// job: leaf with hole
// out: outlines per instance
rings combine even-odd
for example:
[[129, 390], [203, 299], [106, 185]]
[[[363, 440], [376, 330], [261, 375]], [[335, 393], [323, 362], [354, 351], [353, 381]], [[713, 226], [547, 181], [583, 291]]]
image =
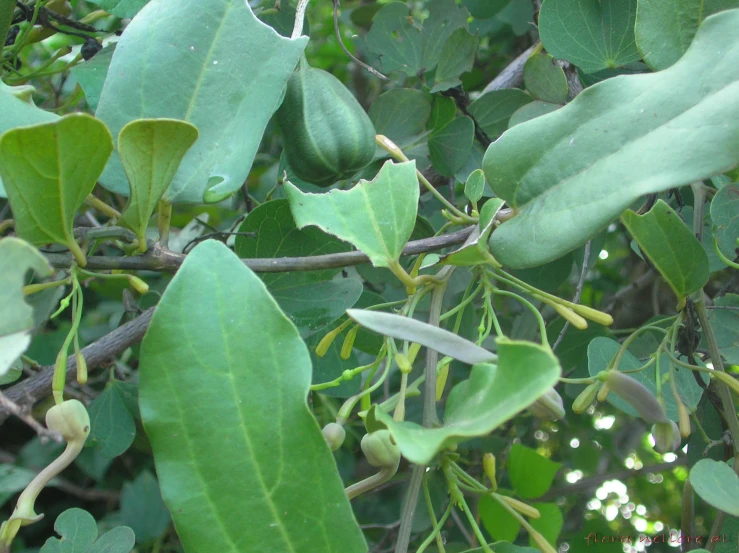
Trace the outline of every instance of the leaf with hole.
[[290, 183], [285, 183], [285, 190], [297, 227], [316, 226], [324, 231], [352, 244], [367, 255], [375, 267], [386, 267], [397, 264], [399, 257], [415, 226], [419, 194], [419, 186], [414, 162], [396, 163], [387, 161], [373, 181], [362, 181], [349, 191], [335, 190], [322, 194], [306, 194]]
[[641, 196], [694, 182], [725, 171], [739, 164], [739, 119], [733, 116], [739, 108], [739, 43], [735, 31], [739, 26], [739, 9], [720, 13], [705, 20], [688, 52], [676, 64], [659, 73], [616, 77], [589, 87], [565, 107], [512, 128], [488, 148], [482, 165], [493, 192], [517, 209], [518, 215], [502, 224], [491, 236], [491, 252], [505, 267], [528, 268], [551, 261], [580, 246], [601, 231]]
[[15, 219], [15, 228], [19, 236], [35, 245], [58, 243], [68, 247], [80, 265], [86, 265], [84, 254], [74, 239], [72, 227], [76, 211], [82, 206], [86, 198], [92, 191], [113, 149], [112, 138], [106, 126], [100, 121], [86, 114], [70, 114], [53, 122], [18, 128], [6, 132], [0, 138], [0, 170]]

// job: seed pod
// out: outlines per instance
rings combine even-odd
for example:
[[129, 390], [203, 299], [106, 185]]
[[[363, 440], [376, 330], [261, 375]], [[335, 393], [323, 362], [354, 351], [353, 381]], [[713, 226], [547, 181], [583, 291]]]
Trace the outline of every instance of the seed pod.
[[586, 387], [576, 398], [573, 403], [572, 408], [573, 412], [580, 414], [585, 412], [592, 404], [595, 400], [602, 383], [600, 382], [594, 382]]
[[554, 388], [550, 388], [545, 394], [527, 408], [537, 417], [542, 420], [557, 420], [563, 418], [565, 415], [564, 405], [561, 397]]
[[667, 419], [667, 421], [655, 423], [652, 427], [651, 432], [655, 442], [655, 450], [661, 453], [665, 453], [674, 451], [678, 449], [681, 443], [681, 437], [679, 427], [672, 421]]
[[338, 450], [343, 444], [346, 436], [346, 432], [342, 425], [333, 422], [328, 424], [322, 429], [322, 433], [328, 445], [332, 451]]
[[495, 491], [497, 488], [496, 463], [495, 456], [491, 453], [485, 453], [483, 457], [483, 469], [485, 473], [489, 479], [491, 483], [491, 491]]
[[361, 448], [367, 460], [372, 466], [384, 468], [397, 466], [400, 459], [400, 451], [397, 445], [393, 443], [389, 430], [383, 429], [365, 435], [361, 441]]
[[628, 375], [616, 370], [610, 370], [606, 377], [606, 383], [610, 389], [634, 408], [642, 419], [649, 423], [653, 423], [664, 422], [668, 420], [665, 413], [664, 409], [655, 396], [642, 384]]

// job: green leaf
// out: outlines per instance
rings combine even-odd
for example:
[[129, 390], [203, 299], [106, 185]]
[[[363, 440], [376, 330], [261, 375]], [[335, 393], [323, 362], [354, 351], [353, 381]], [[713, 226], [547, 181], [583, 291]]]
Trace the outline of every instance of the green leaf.
[[[715, 298], [713, 308], [709, 310], [709, 320], [713, 329], [719, 350], [728, 363], [739, 366], [739, 294], [729, 294]], [[721, 309], [726, 306], [729, 309]]]
[[282, 310], [298, 329], [302, 338], [304, 338], [326, 327], [341, 317], [347, 309], [353, 307], [361, 295], [363, 288], [362, 282], [357, 278], [346, 278], [338, 280], [302, 283], [293, 286], [271, 287], [272, 294]]
[[728, 464], [710, 459], [701, 459], [691, 468], [689, 478], [695, 492], [705, 501], [717, 509], [733, 516], [739, 517], [739, 477]]
[[15, 228], [19, 236], [36, 245], [45, 244], [53, 242], [66, 245], [72, 252], [80, 265], [84, 265], [84, 254], [75, 241], [72, 230], [75, 213], [93, 189], [113, 148], [111, 135], [103, 123], [87, 114], [70, 114], [53, 122], [9, 130], [0, 137], [0, 170], [15, 219]]
[[[23, 126], [27, 126], [59, 119], [58, 115], [42, 110], [34, 105], [31, 97], [35, 89], [28, 85], [13, 87], [8, 86], [0, 81], [0, 135], [9, 130]], [[0, 173], [0, 198], [6, 198], [7, 194]]]
[[589, 0], [547, 0], [542, 5], [538, 18], [540, 36], [545, 49], [555, 58], [568, 60], [588, 74], [608, 68], [616, 68], [639, 60], [641, 56], [636, 47], [634, 36], [634, 29], [637, 7], [637, 0], [604, 0], [600, 2]]
[[408, 317], [377, 311], [351, 309], [346, 312], [350, 317], [365, 328], [390, 337], [417, 343], [434, 349], [439, 352], [471, 365], [482, 363], [495, 362], [497, 358], [494, 354], [455, 334], [440, 328]]
[[644, 253], [668, 283], [680, 300], [700, 289], [707, 283], [709, 276], [708, 259], [704, 250], [692, 232], [669, 205], [662, 200], [658, 200], [649, 212], [641, 216], [629, 209], [622, 216], [622, 220], [627, 229], [637, 242]]
[[310, 356], [294, 325], [285, 317], [259, 278], [222, 243], [207, 240], [194, 248], [167, 288], [157, 308], [141, 348], [140, 375], [140, 406], [144, 425], [153, 448], [163, 498], [173, 516], [184, 549], [190, 551], [242, 552], [245, 544], [256, 551], [280, 553], [364, 553], [368, 550], [344, 493], [332, 456], [305, 401], [311, 378]]
[[736, 241], [739, 236], [739, 185], [732, 184], [723, 187], [716, 193], [711, 202], [710, 211], [713, 228], [713, 234], [716, 240], [718, 247], [725, 257], [733, 261], [737, 256], [737, 248], [739, 248], [739, 243]]
[[645, 62], [655, 71], [662, 70], [672, 65], [685, 53], [694, 37], [699, 26], [705, 18], [722, 10], [739, 7], [738, 0], [683, 0], [676, 2], [669, 0], [638, 0], [636, 23], [634, 28], [636, 44]]
[[[244, 0], [184, 0], [176, 3], [154, 0], [141, 10], [126, 28], [114, 54], [96, 114], [116, 136], [127, 123], [136, 119], [165, 118], [187, 121], [199, 129], [199, 138], [184, 158], [165, 196], [168, 202], [196, 203], [221, 200], [240, 188], [249, 172], [266, 125], [281, 101], [283, 90], [307, 42], [307, 36], [292, 40], [281, 37], [272, 29], [258, 20]], [[128, 196], [129, 188], [118, 154], [114, 154], [101, 179], [101, 183], [113, 192]]]
[[137, 119], [125, 125], [118, 136], [118, 154], [130, 186], [130, 197], [119, 223], [133, 230], [138, 237], [140, 246], [146, 244], [146, 231], [150, 218], [156, 207], [157, 203], [170, 185], [183, 158], [198, 138], [198, 130], [192, 125], [183, 121], [168, 119]]
[[445, 42], [441, 51], [439, 61], [434, 80], [434, 85], [431, 91], [433, 93], [447, 90], [461, 84], [459, 77], [464, 73], [471, 71], [473, 67], [479, 43], [479, 37], [469, 33], [466, 28], [460, 27], [455, 30]]
[[[350, 251], [351, 245], [313, 227], [297, 229], [287, 199], [279, 199], [263, 203], [250, 212], [238, 229], [238, 233], [252, 233], [253, 235], [240, 234], [236, 236], [234, 250], [240, 258], [262, 258], [305, 257]], [[260, 276], [270, 289], [278, 289], [285, 286], [331, 279], [342, 269], [326, 269], [318, 271], [304, 271], [272, 274], [263, 272]]]
[[27, 271], [32, 269], [39, 277], [49, 277], [53, 271], [47, 259], [36, 249], [18, 238], [8, 237], [0, 240], [0, 376], [6, 375], [19, 356], [25, 352], [31, 341], [31, 334], [34, 329], [34, 313], [32, 307], [24, 301], [23, 289]]
[[[529, 521], [533, 528], [540, 532], [548, 542], [556, 548], [557, 541], [564, 524], [564, 520], [562, 512], [556, 503], [534, 503], [532, 506], [539, 510], [541, 517], [536, 519], [530, 519]], [[532, 547], [536, 547], [536, 542], [529, 536], [529, 542]]]
[[137, 543], [145, 543], [159, 537], [169, 528], [172, 518], [163, 501], [157, 480], [151, 472], [143, 470], [134, 481], [124, 483], [121, 494], [121, 521], [127, 526], [131, 527], [135, 534]]
[[518, 210], [518, 215], [500, 226], [491, 236], [491, 252], [503, 265], [513, 268], [527, 268], [553, 260], [578, 247], [597, 234], [641, 196], [697, 181], [737, 165], [739, 161], [739, 120], [731, 115], [739, 109], [739, 47], [735, 31], [739, 24], [739, 10], [732, 10], [709, 17], [701, 27], [690, 49], [680, 61], [665, 71], [654, 74], [622, 76], [589, 87], [567, 106], [508, 131], [488, 149], [483, 164], [486, 177], [496, 194]]
[[557, 360], [550, 350], [536, 344], [499, 338], [497, 342], [498, 348], [498, 365], [480, 364], [474, 366], [468, 379], [455, 386], [447, 400], [443, 427], [437, 428], [424, 428], [415, 423], [394, 421], [391, 416], [377, 409], [377, 419], [389, 429], [403, 456], [415, 464], [428, 464], [439, 451], [468, 439], [486, 435], [535, 401], [557, 382], [562, 371]]
[[[479, 511], [480, 517], [485, 529], [493, 539], [509, 541], [515, 541], [520, 531], [520, 522], [494, 498], [488, 495], [484, 495], [480, 498], [479, 505]], [[498, 548], [496, 545], [494, 551], [498, 553]], [[482, 549], [474, 550], [482, 553]]]
[[405, 3], [393, 2], [382, 7], [374, 16], [372, 27], [366, 37], [366, 43], [370, 51], [379, 57], [382, 69], [386, 73], [401, 71], [409, 76], [414, 76], [434, 69], [438, 64], [442, 49], [449, 36], [458, 28], [467, 26], [467, 11], [459, 8], [454, 0], [431, 0], [426, 7], [430, 12], [423, 25], [410, 17], [408, 7]]
[[[606, 337], [597, 337], [590, 342], [587, 349], [589, 375], [596, 376], [605, 369], [618, 352], [621, 346], [617, 341]], [[678, 393], [681, 400], [691, 412], [695, 410], [703, 393], [703, 389], [696, 382], [691, 371], [685, 368], [673, 367]], [[678, 412], [676, 403], [667, 380], [671, 363], [665, 355], [661, 355], [659, 360], [661, 385], [666, 415], [671, 420], [678, 421]], [[629, 373], [629, 375], [645, 386], [656, 398], [657, 386], [655, 379], [655, 371], [651, 369]], [[618, 368], [621, 372], [637, 369], [645, 364], [627, 349], [621, 360]], [[614, 393], [609, 393], [608, 402], [627, 414], [638, 417], [636, 410], [624, 400]]]
[[561, 105], [553, 104], [536, 100], [520, 107], [510, 116], [508, 123], [508, 128], [511, 128], [517, 125], [538, 117], [545, 115], [562, 107]]
[[367, 255], [375, 267], [387, 267], [396, 264], [404, 246], [411, 235], [415, 224], [419, 194], [419, 186], [414, 162], [396, 163], [387, 161], [373, 181], [362, 181], [349, 191], [336, 190], [322, 194], [305, 194], [289, 182], [284, 187], [297, 227], [302, 228], [309, 225], [317, 226], [324, 231], [352, 244]]
[[462, 0], [462, 4], [470, 13], [474, 18], [481, 19], [488, 19], [493, 17], [505, 7], [509, 0]]
[[497, 19], [510, 25], [513, 31], [516, 36], [522, 36], [535, 30], [534, 23], [533, 3], [526, 0], [511, 0], [505, 8], [498, 14]]
[[484, 174], [481, 169], [474, 170], [467, 179], [464, 190], [465, 196], [472, 202], [477, 202], [482, 198], [486, 182]]
[[509, 120], [512, 114], [522, 106], [532, 101], [531, 97], [522, 90], [514, 89], [506, 89], [488, 92], [470, 104], [469, 112], [491, 140], [495, 140], [507, 130]]
[[436, 170], [443, 176], [452, 176], [462, 167], [469, 156], [474, 142], [474, 123], [472, 119], [466, 116], [459, 116], [440, 130], [434, 132], [428, 140], [428, 145], [431, 162]]
[[97, 5], [102, 9], [120, 18], [127, 19], [132, 18], [151, 0], [90, 0], [91, 3]]
[[568, 93], [568, 85], [566, 77], [562, 68], [554, 62], [554, 58], [551, 55], [539, 53], [528, 58], [524, 66], [524, 71], [523, 75], [526, 88], [531, 95], [537, 100], [548, 102], [554, 104], [563, 104], [566, 102]]
[[401, 88], [396, 88], [381, 94], [373, 103], [368, 112], [377, 134], [383, 135], [395, 142], [423, 133], [431, 112], [431, 103], [427, 95], [417, 89]]
[[562, 465], [542, 456], [535, 450], [519, 444], [514, 444], [511, 449], [507, 464], [509, 476], [512, 484], [518, 495], [524, 498], [536, 498], [541, 496], [549, 490], [555, 475]]
[[130, 553], [135, 543], [134, 534], [130, 527], [120, 526], [112, 529], [98, 539], [98, 529], [94, 518], [87, 511], [77, 508], [72, 508], [65, 511], [57, 517], [54, 526], [55, 531], [63, 538], [59, 539], [54, 537], [49, 538], [41, 549], [39, 553]]
[[480, 212], [478, 225], [470, 236], [461, 247], [440, 257], [440, 263], [461, 266], [472, 266], [484, 264], [500, 265], [490, 254], [488, 244], [489, 237], [493, 230], [495, 221], [495, 216], [506, 202], [498, 198], [491, 198], [484, 205]]
[[71, 74], [76, 78], [78, 83], [84, 92], [89, 106], [93, 111], [97, 109], [100, 97], [112, 58], [116, 44], [109, 44], [100, 51], [91, 59], [76, 65], [70, 70]]
[[113, 458], [125, 452], [133, 442], [136, 434], [136, 429], [134, 419], [114, 386], [109, 386], [91, 403], [88, 409], [90, 417], [91, 426], [87, 444], [96, 448], [106, 457]]
[[450, 97], [439, 95], [434, 95], [431, 109], [431, 113], [427, 125], [427, 129], [434, 131], [439, 130], [446, 126], [456, 117], [457, 109], [455, 101]]

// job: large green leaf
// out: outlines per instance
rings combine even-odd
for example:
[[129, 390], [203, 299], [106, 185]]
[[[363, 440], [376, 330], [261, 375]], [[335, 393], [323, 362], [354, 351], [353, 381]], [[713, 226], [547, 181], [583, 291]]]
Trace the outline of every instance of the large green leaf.
[[[7, 86], [0, 80], [0, 134], [17, 127], [57, 120], [59, 116], [53, 113], [42, 110], [34, 105], [31, 98], [34, 88], [28, 85], [13, 87]], [[7, 197], [2, 178], [0, 178], [0, 198]]]
[[583, 244], [598, 233], [642, 195], [690, 183], [727, 170], [739, 164], [739, 119], [733, 116], [739, 109], [739, 9], [716, 14], [705, 20], [688, 52], [678, 63], [659, 73], [616, 77], [588, 88], [568, 105], [556, 111], [510, 129], [487, 150], [483, 164], [486, 176], [494, 191], [518, 210], [518, 215], [500, 226], [491, 236], [491, 251], [500, 262], [512, 268], [527, 268], [553, 260]]
[[474, 133], [475, 129], [474, 122], [470, 117], [460, 115], [440, 130], [434, 132], [428, 140], [428, 145], [431, 162], [436, 170], [443, 176], [453, 176], [464, 164], [469, 157], [474, 141]]
[[132, 18], [151, 0], [90, 0], [91, 3], [100, 6], [100, 8], [120, 18]]
[[691, 231], [672, 208], [662, 200], [658, 200], [649, 212], [641, 216], [628, 209], [622, 216], [622, 221], [641, 249], [672, 288], [678, 298], [682, 299], [703, 287], [709, 279], [709, 270], [708, 259], [703, 248]]
[[701, 459], [690, 469], [690, 483], [697, 494], [705, 501], [717, 509], [733, 516], [739, 517], [739, 477], [728, 464], [710, 459]]
[[171, 512], [185, 550], [241, 553], [245, 549], [278, 553], [365, 553], [367, 549], [348, 502], [330, 452], [305, 402], [311, 379], [310, 356], [294, 325], [285, 317], [260, 280], [224, 244], [206, 240], [192, 251], [169, 285], [158, 306], [141, 348], [140, 402], [142, 418], [154, 452], [163, 497]]
[[88, 105], [93, 111], [97, 109], [100, 97], [116, 45], [115, 43], [105, 47], [91, 59], [75, 66], [70, 70], [71, 74], [76, 78], [78, 83], [84, 92]]
[[539, 30], [542, 42], [547, 51], [556, 58], [565, 59], [588, 73], [622, 66], [641, 59], [634, 40], [634, 29], [637, 7], [637, 0], [545, 0], [539, 14]]
[[130, 197], [119, 223], [133, 230], [138, 237], [140, 248], [146, 243], [146, 231], [149, 220], [158, 202], [169, 186], [185, 154], [198, 138], [198, 130], [187, 122], [169, 119], [139, 119], [125, 125], [118, 136], [118, 153], [130, 186]]
[[[171, 202], [200, 203], [204, 201], [218, 201], [237, 190], [246, 179], [267, 123], [279, 105], [285, 85], [305, 46], [307, 38], [286, 39], [257, 19], [243, 0], [151, 0], [126, 28], [114, 54], [96, 113], [116, 136], [130, 120], [145, 118], [167, 118], [185, 120], [199, 129], [199, 138], [184, 158], [164, 198]], [[102, 184], [116, 193], [128, 195], [129, 188], [117, 153], [111, 159], [101, 179]]]
[[123, 483], [120, 506], [121, 512], [121, 521], [134, 530], [137, 543], [146, 543], [161, 536], [169, 527], [171, 523], [171, 516], [161, 497], [161, 492], [157, 480], [151, 472], [143, 470], [134, 481]]
[[419, 195], [419, 186], [414, 162], [394, 163], [388, 160], [372, 182], [363, 180], [349, 191], [336, 190], [323, 194], [306, 194], [290, 183], [285, 183], [285, 190], [298, 229], [311, 225], [317, 226], [324, 231], [352, 244], [367, 255], [376, 267], [387, 267], [396, 263], [415, 226]]
[[724, 187], [718, 191], [711, 201], [710, 211], [712, 224], [712, 230], [718, 247], [725, 257], [733, 261], [737, 256], [737, 248], [739, 248], [739, 185], [731, 184]]
[[0, 376], [6, 374], [14, 362], [27, 348], [31, 341], [31, 333], [34, 328], [33, 308], [24, 301], [22, 289], [27, 271], [32, 268], [40, 277], [51, 276], [52, 270], [47, 260], [34, 248], [20, 239], [9, 237], [0, 240]]
[[739, 0], [638, 0], [636, 23], [634, 28], [636, 44], [645, 62], [654, 70], [662, 70], [673, 64], [685, 53], [694, 37], [699, 26], [705, 18], [722, 10], [739, 7]]
[[403, 456], [413, 463], [428, 464], [438, 452], [445, 448], [471, 438], [486, 435], [538, 399], [558, 381], [561, 371], [558, 361], [550, 350], [534, 343], [498, 339], [498, 365], [480, 364], [473, 367], [468, 379], [455, 386], [447, 400], [443, 427], [437, 428], [424, 428], [415, 423], [394, 421], [392, 417], [380, 410], [375, 411], [377, 419], [389, 429]]
[[438, 65], [434, 79], [434, 85], [431, 91], [432, 93], [444, 91], [462, 84], [460, 78], [462, 74], [472, 70], [479, 45], [479, 37], [469, 33], [466, 28], [460, 27], [453, 32], [445, 42], [441, 51]]
[[513, 444], [508, 459], [508, 473], [512, 484], [519, 496], [526, 498], [536, 498], [547, 492], [551, 486], [555, 475], [562, 465], [551, 460], [541, 455], [535, 450], [519, 444]]
[[55, 242], [66, 245], [74, 254], [79, 263], [84, 265], [84, 255], [75, 241], [72, 226], [76, 210], [81, 206], [94, 187], [113, 148], [112, 138], [106, 126], [98, 120], [86, 114], [70, 114], [53, 122], [18, 128], [8, 131], [0, 137], [0, 170], [14, 215], [16, 230], [19, 236], [36, 245]]

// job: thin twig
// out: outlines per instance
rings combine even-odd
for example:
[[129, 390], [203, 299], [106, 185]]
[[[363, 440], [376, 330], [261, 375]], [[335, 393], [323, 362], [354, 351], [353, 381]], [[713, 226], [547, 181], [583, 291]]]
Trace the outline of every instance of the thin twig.
[[[591, 241], [589, 241], [585, 244], [584, 257], [580, 277], [577, 286], [575, 295], [573, 299], [573, 303], [579, 303], [584, 285], [585, 278], [588, 270], [588, 264], [591, 247]], [[557, 339], [552, 347], [552, 351], [555, 351], [562, 341], [570, 325], [569, 321], [566, 321]]]
[[43, 442], [49, 439], [59, 443], [63, 442], [62, 436], [57, 432], [51, 431], [43, 426], [24, 409], [8, 398], [0, 391], [0, 406], [7, 411], [11, 413], [23, 421], [33, 429], [39, 436]]
[[351, 53], [345, 45], [340, 31], [338, 18], [339, 0], [334, 0], [333, 14], [334, 26], [336, 37], [342, 49], [347, 56], [360, 66], [372, 74], [385, 81], [390, 81], [390, 79], [380, 72], [357, 58]]
[[299, 0], [296, 10], [296, 14], [294, 28], [291, 37], [291, 39], [299, 38], [302, 34], [304, 24], [304, 20], [305, 14], [309, 0]]
[[516, 58], [493, 79], [482, 91], [483, 95], [492, 91], [510, 88], [514, 88], [520, 86], [523, 82], [523, 68], [528, 58], [536, 46], [532, 45]]

